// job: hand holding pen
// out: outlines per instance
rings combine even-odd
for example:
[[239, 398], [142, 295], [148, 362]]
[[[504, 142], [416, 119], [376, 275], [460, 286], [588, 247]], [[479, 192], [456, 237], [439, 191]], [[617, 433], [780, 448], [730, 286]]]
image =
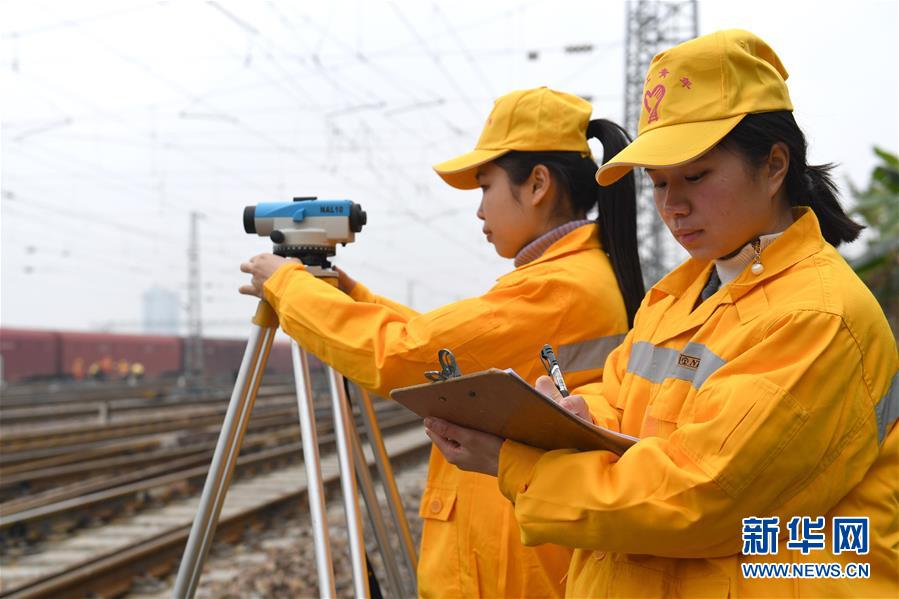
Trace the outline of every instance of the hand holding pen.
[[596, 424], [585, 401], [580, 395], [570, 395], [561, 373], [561, 369], [550, 345], [546, 344], [540, 352], [541, 360], [550, 376], [540, 376], [534, 385], [537, 390], [556, 402], [562, 407], [585, 421]]
[[563, 397], [568, 397], [570, 393], [563, 379], [560, 367], [552, 348], [550, 344], [545, 344], [541, 350], [540, 355], [541, 360], [549, 375]]

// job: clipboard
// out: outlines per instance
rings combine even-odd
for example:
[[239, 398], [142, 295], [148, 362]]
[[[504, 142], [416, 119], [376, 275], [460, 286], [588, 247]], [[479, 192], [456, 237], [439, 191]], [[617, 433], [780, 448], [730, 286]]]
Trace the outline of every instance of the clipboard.
[[422, 417], [435, 417], [466, 427], [489, 433], [543, 449], [607, 450], [621, 455], [639, 439], [585, 422], [529, 385], [516, 372], [509, 370], [489, 369], [484, 371], [436, 382], [395, 389], [390, 393], [391, 398]]

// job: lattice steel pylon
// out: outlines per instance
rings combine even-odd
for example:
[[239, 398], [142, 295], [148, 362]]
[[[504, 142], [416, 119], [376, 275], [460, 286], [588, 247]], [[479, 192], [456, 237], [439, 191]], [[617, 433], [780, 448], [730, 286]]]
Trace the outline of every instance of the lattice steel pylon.
[[202, 215], [198, 212], [191, 212], [190, 219], [190, 235], [188, 251], [188, 290], [187, 317], [188, 333], [185, 346], [185, 374], [187, 387], [193, 389], [202, 387], [205, 378], [204, 357], [202, 334], [202, 291], [200, 269], [198, 223]]
[[[643, 104], [645, 76], [653, 57], [659, 52], [698, 35], [698, 8], [696, 0], [678, 1], [640, 0], [628, 0], [626, 4], [625, 95], [625, 127], [632, 136], [636, 136]], [[681, 253], [669, 236], [663, 223], [657, 214], [652, 195], [652, 186], [642, 169], [634, 169], [637, 178], [638, 228], [639, 249], [644, 277], [648, 286], [653, 284], [674, 266], [673, 259]]]

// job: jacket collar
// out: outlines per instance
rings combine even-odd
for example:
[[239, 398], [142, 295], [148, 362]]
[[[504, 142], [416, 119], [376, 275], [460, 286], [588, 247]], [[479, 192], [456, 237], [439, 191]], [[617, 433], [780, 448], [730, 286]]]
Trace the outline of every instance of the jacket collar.
[[748, 268], [729, 284], [729, 295], [734, 302], [746, 294], [759, 284], [776, 277], [786, 270], [812, 255], [821, 251], [825, 244], [816, 215], [810, 208], [802, 206], [793, 209], [794, 223], [786, 230], [782, 236], [772, 242], [770, 246], [761, 252], [760, 258], [765, 270], [759, 275], [753, 275]]
[[[792, 209], [794, 222], [759, 255], [765, 270], [759, 275], [754, 275], [748, 267], [736, 278], [694, 309], [693, 305], [708, 277], [714, 262], [689, 259], [663, 278], [650, 290], [647, 304], [651, 305], [668, 297], [673, 298], [670, 317], [661, 324], [659, 334], [664, 338], [669, 338], [704, 323], [720, 304], [736, 304], [742, 321], [748, 320], [767, 307], [767, 299], [761, 289], [761, 284], [776, 277], [796, 264], [821, 250], [825, 242], [821, 234], [818, 221], [813, 211], [806, 206]], [[760, 293], [751, 293], [758, 288]]]
[[[791, 209], [795, 221], [782, 234], [760, 253], [760, 257], [765, 269], [760, 275], [755, 275], [747, 268], [729, 284], [721, 288], [730, 290], [731, 299], [736, 299], [750, 290], [758, 284], [773, 277], [820, 250], [824, 243], [817, 218], [810, 208], [802, 206]], [[682, 297], [700, 277], [705, 284], [712, 262], [690, 258], [664, 277], [650, 289], [650, 304], [666, 296]]]
[[558, 226], [542, 235], [522, 248], [514, 258], [514, 264], [517, 268], [523, 266], [539, 258], [549, 247], [572, 231], [580, 227], [592, 224], [595, 222], [587, 219], [569, 221], [562, 225]]
[[498, 277], [497, 281], [513, 273], [521, 272], [534, 266], [557, 259], [566, 255], [577, 252], [597, 249], [602, 250], [599, 233], [599, 223], [593, 222], [576, 228], [551, 244], [539, 257], [528, 263], [518, 267], [511, 272]]

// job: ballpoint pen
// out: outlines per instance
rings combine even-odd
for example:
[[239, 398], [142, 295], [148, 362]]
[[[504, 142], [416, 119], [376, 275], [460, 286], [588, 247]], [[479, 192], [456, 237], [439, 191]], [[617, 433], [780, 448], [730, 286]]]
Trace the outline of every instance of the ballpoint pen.
[[551, 378], [563, 397], [568, 397], [570, 393], [563, 379], [560, 367], [552, 348], [550, 344], [545, 344], [541, 350], [540, 357], [543, 364]]

